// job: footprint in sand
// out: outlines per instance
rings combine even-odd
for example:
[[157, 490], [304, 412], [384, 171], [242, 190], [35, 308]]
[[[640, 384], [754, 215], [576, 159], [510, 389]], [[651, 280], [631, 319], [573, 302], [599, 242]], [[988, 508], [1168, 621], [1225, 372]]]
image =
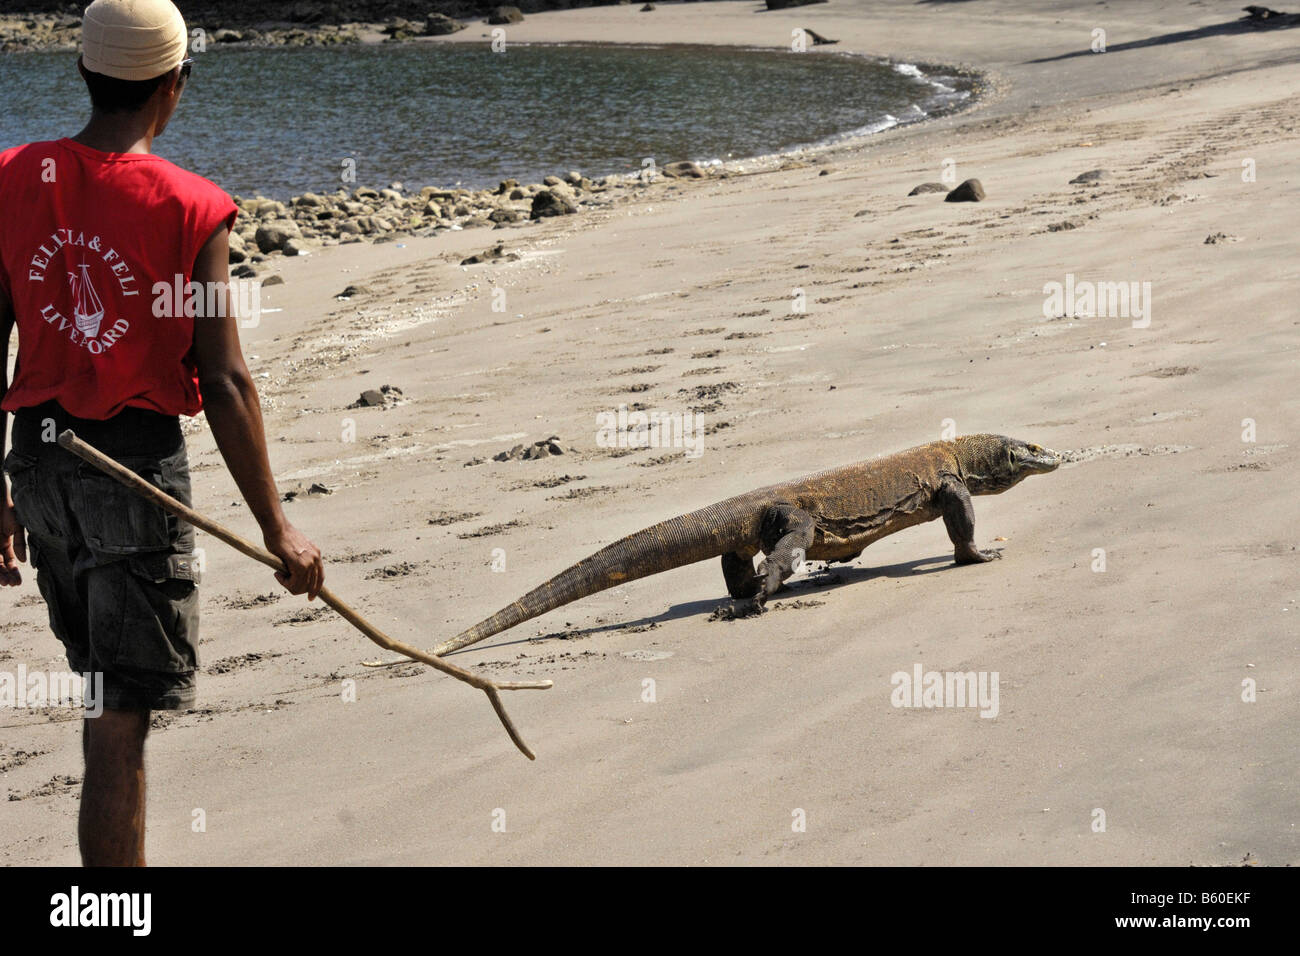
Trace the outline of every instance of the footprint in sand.
[[[473, 512], [443, 512], [429, 518], [426, 524], [437, 526], [445, 526], [465, 521], [481, 516], [481, 513]], [[384, 554], [390, 553], [385, 550]]]
[[326, 607], [317, 608], [301, 608], [273, 622], [273, 626], [279, 626], [283, 625], [298, 626], [313, 623], [324, 618], [330, 617], [335, 613]]
[[0, 774], [6, 773], [11, 770], [22, 766], [35, 758], [46, 755], [49, 751], [36, 751], [16, 750], [5, 756], [0, 756]]
[[9, 801], [20, 801], [32, 798], [72, 793], [81, 783], [81, 777], [70, 775], [56, 775], [43, 785], [24, 794], [19, 795], [11, 790], [8, 797]]
[[207, 674], [223, 675], [245, 669], [265, 661], [280, 657], [283, 654], [276, 652], [251, 652], [245, 654], [224, 658], [206, 666], [204, 670]]
[[507, 522], [486, 526], [473, 531], [457, 534], [458, 539], [465, 540], [498, 535], [506, 531], [524, 526], [524, 522], [516, 519]]
[[400, 578], [412, 575], [429, 563], [427, 561], [417, 562], [402, 561], [397, 563], [372, 570], [365, 575], [365, 580], [379, 580]]
[[223, 602], [225, 607], [231, 609], [250, 609], [265, 606], [279, 601], [282, 595], [273, 592], [254, 596], [236, 595], [228, 598]]

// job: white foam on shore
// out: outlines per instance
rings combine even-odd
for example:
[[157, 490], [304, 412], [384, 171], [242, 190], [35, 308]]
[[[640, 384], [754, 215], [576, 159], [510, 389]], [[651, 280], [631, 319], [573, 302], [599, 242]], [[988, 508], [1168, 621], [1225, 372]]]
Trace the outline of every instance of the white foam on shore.
[[899, 117], [889, 113], [861, 126], [835, 134], [814, 142], [793, 145], [775, 152], [730, 160], [721, 165], [730, 172], [745, 173], [776, 168], [788, 160], [810, 153], [817, 153], [831, 147], [872, 136], [893, 128], [920, 122], [931, 118], [937, 113], [957, 108], [971, 98], [971, 91], [959, 89], [944, 81], [958, 82], [958, 77], [948, 73], [926, 73], [919, 65], [903, 62], [893, 62], [869, 55], [848, 52], [822, 53], [888, 64], [895, 72], [915, 80], [931, 88], [933, 92], [920, 103], [912, 103]]

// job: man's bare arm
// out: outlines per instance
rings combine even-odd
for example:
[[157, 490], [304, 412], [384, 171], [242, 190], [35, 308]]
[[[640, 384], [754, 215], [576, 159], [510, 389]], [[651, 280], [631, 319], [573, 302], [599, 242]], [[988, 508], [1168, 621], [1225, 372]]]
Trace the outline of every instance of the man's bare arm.
[[[258, 395], [242, 355], [230, 291], [225, 292], [223, 315], [195, 317], [194, 350], [206, 415], [219, 450], [240, 491], [261, 528], [267, 549], [282, 559], [290, 573], [275, 575], [282, 585], [295, 594], [305, 593], [314, 600], [323, 585], [324, 573], [320, 550], [286, 520], [271, 471]], [[207, 241], [196, 258], [192, 278], [205, 292], [200, 298], [206, 303], [211, 282], [229, 284], [227, 229], [223, 223]]]
[[[22, 579], [18, 564], [26, 560], [25, 533], [16, 518], [6, 479], [0, 477], [0, 543], [0, 586], [18, 586]], [[10, 336], [15, 320], [11, 301], [4, 290], [0, 288], [0, 401], [4, 400], [8, 387], [8, 364]], [[8, 428], [8, 412], [0, 411], [0, 462], [5, 458]]]

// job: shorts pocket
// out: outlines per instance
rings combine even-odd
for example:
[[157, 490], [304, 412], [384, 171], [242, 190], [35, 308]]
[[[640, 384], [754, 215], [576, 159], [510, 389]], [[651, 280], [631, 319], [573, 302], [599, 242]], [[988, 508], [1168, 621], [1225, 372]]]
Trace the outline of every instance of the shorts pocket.
[[42, 475], [36, 458], [12, 449], [5, 458], [3, 467], [9, 478], [17, 518], [25, 529], [50, 538], [63, 538], [65, 533], [62, 528], [63, 503], [59, 493], [57, 476], [50, 471]]
[[111, 661], [110, 670], [129, 680], [133, 674], [187, 674], [197, 668], [198, 590], [192, 581], [174, 578], [154, 579], [156, 569], [146, 562], [130, 558], [93, 570], [92, 599], [96, 609], [95, 629], [98, 633], [97, 651], [106, 662]]
[[[87, 464], [79, 466], [77, 473], [77, 517], [81, 526], [82, 536], [91, 551], [108, 556], [127, 556], [144, 552], [167, 550], [172, 545], [167, 513], [159, 506]], [[163, 472], [161, 463], [155, 458], [128, 458], [119, 460], [122, 465], [138, 474], [155, 487], [163, 488]]]

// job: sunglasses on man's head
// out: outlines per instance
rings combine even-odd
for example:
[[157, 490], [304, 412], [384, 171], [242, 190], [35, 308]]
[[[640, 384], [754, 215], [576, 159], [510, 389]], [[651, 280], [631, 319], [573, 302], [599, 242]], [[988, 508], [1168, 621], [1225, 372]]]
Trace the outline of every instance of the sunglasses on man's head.
[[190, 77], [194, 60], [193, 58], [184, 58], [180, 65], [180, 77], [182, 80], [186, 80]]

